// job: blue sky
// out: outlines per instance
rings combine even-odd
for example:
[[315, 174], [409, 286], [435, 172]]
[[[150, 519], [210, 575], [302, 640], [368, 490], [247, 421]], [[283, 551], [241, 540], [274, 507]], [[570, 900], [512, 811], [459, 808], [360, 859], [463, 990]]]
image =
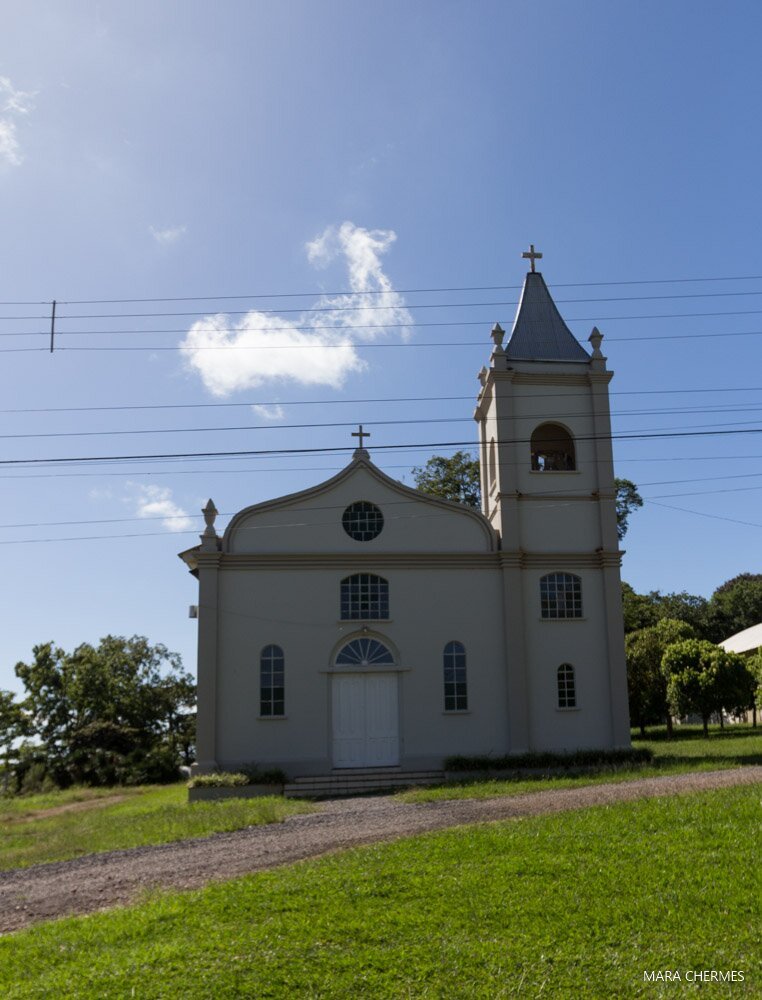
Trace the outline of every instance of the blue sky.
[[[493, 321], [510, 328], [529, 242], [543, 251], [542, 270], [570, 327], [583, 342], [597, 323], [610, 361], [615, 434], [696, 431], [698, 436], [616, 440], [616, 472], [635, 481], [649, 502], [631, 521], [622, 576], [636, 587], [706, 594], [735, 573], [760, 570], [762, 447], [762, 430], [762, 256], [760, 252], [759, 5], [751, 3], [484, 2], [92, 3], [30, 1], [5, 11], [0, 55], [0, 347], [3, 351], [0, 429], [1, 439], [0, 459], [17, 460], [238, 450], [352, 447], [349, 424], [366, 424], [374, 461], [399, 479], [439, 449], [373, 451], [373, 446], [472, 440], [476, 372], [488, 358]], [[145, 634], [177, 651], [195, 668], [195, 583], [175, 554], [196, 542], [202, 505], [213, 496], [223, 526], [239, 507], [314, 484], [343, 466], [347, 454], [0, 466], [4, 625], [0, 642], [0, 687], [18, 689], [12, 666], [47, 639], [69, 648], [108, 634]], [[50, 303], [57, 305], [57, 350], [47, 352]]]

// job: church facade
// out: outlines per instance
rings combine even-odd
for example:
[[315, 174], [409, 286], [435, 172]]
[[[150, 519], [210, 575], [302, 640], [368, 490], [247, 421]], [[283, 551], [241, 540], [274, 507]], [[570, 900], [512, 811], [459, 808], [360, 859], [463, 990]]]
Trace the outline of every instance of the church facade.
[[591, 333], [589, 354], [565, 325], [539, 272], [534, 250], [510, 338], [496, 324], [489, 364], [481, 370], [475, 416], [479, 432], [483, 511], [420, 494], [383, 474], [362, 444], [340, 474], [308, 490], [248, 507], [234, 516], [220, 538], [214, 528], [215, 510], [210, 500], [201, 545], [180, 554], [199, 582], [197, 769], [203, 771], [251, 766], [282, 769], [291, 777], [378, 767], [407, 771], [440, 769], [446, 756], [624, 748], [630, 744], [608, 391], [610, 378], [597, 329]]

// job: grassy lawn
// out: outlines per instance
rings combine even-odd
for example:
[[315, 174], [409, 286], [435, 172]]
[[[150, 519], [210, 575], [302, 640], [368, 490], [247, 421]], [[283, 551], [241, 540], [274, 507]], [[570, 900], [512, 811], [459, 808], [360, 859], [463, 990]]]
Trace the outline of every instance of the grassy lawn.
[[256, 799], [229, 799], [216, 802], [188, 803], [185, 783], [175, 785], [101, 789], [75, 789], [39, 795], [0, 799], [0, 870], [74, 858], [89, 853], [161, 843], [239, 829], [248, 826], [282, 821], [286, 816], [314, 808], [307, 804], [275, 797]]
[[710, 728], [709, 738], [703, 738], [702, 726], [678, 726], [671, 741], [666, 739], [666, 727], [652, 727], [643, 740], [633, 732], [633, 747], [649, 747], [654, 753], [654, 763], [588, 773], [573, 777], [565, 777], [464, 781], [431, 788], [412, 789], [398, 794], [405, 801], [416, 802], [463, 798], [482, 798], [521, 794], [534, 791], [583, 785], [631, 780], [659, 775], [728, 768], [749, 764], [762, 764], [762, 726], [754, 730], [749, 724]]
[[[762, 996], [760, 959], [759, 788], [738, 788], [452, 830], [357, 850], [219, 884], [197, 892], [157, 896], [136, 907], [42, 925], [0, 940], [0, 992], [7, 998], [227, 998], [495, 998], [508, 997], [594, 998]], [[644, 982], [645, 970], [741, 970], [745, 980], [732, 985]]]

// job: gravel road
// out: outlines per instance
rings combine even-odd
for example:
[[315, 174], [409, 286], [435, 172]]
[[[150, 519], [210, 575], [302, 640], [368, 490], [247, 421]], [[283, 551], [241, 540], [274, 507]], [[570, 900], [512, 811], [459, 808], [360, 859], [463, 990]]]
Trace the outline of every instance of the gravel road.
[[620, 783], [551, 790], [510, 797], [416, 803], [403, 803], [391, 796], [343, 799], [322, 803], [318, 813], [289, 817], [285, 822], [169, 844], [89, 855], [78, 859], [0, 873], [0, 934], [14, 931], [34, 923], [72, 914], [82, 914], [130, 903], [145, 889], [183, 890], [342, 849], [460, 825], [585, 808], [648, 797], [658, 797], [762, 782], [762, 766], [750, 766], [737, 769], [650, 778]]

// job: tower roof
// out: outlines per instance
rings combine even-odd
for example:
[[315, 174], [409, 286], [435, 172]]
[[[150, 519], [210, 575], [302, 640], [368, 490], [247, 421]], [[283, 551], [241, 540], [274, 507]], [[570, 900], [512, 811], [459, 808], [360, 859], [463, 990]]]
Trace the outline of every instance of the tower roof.
[[554, 302], [540, 272], [532, 271], [527, 273], [509, 342], [506, 348], [506, 357], [510, 360], [581, 362], [590, 362], [590, 357], [567, 327]]

